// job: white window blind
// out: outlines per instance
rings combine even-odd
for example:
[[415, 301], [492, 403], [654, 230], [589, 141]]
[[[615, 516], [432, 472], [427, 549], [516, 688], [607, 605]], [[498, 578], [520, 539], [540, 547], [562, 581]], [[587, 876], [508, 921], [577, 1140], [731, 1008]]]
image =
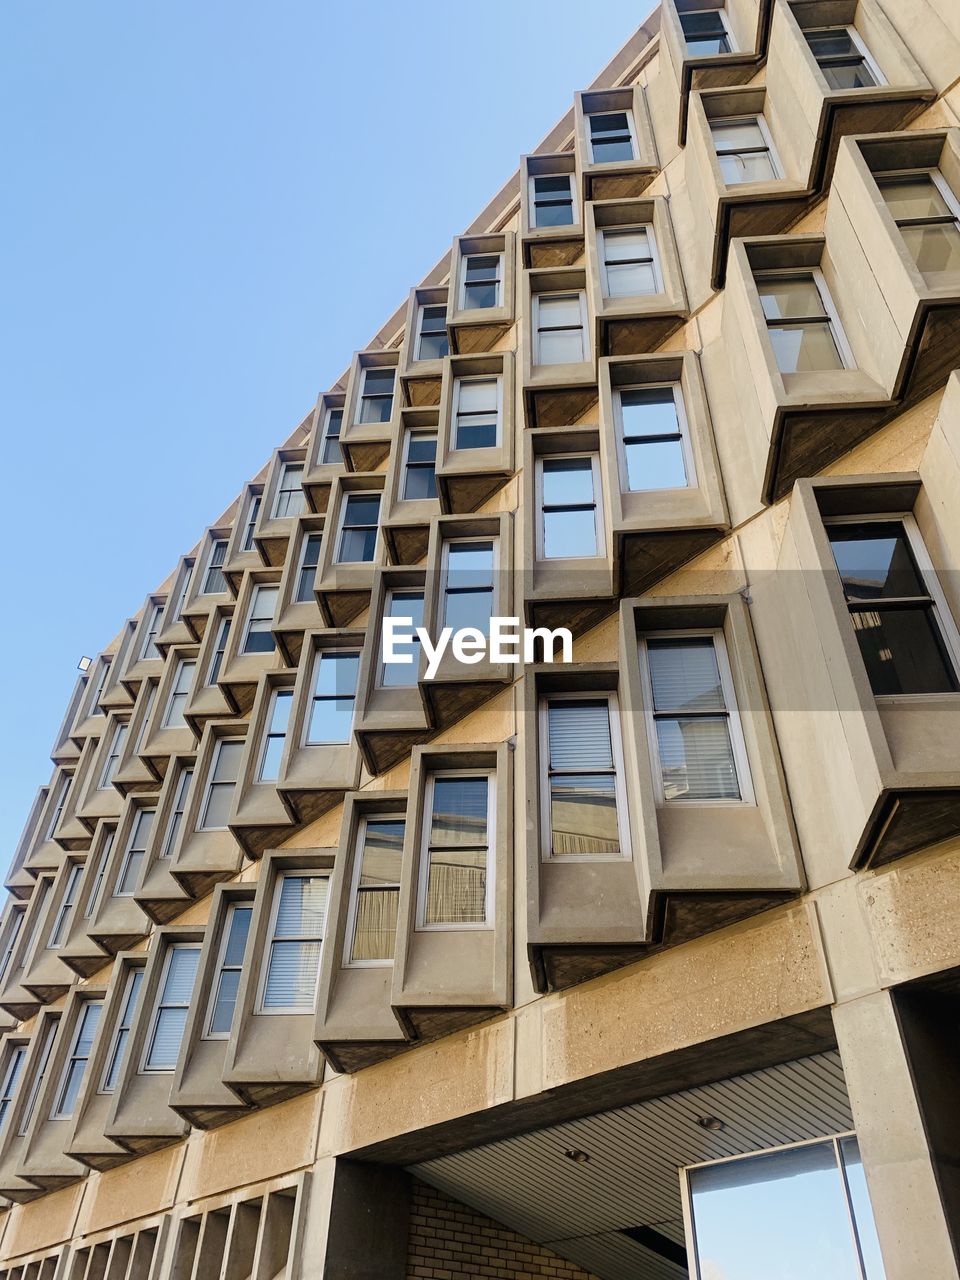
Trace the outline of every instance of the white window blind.
[[194, 985], [200, 952], [199, 946], [178, 944], [170, 948], [167, 955], [164, 976], [155, 1012], [144, 1066], [146, 1071], [173, 1071], [176, 1066]]
[[305, 1011], [313, 1010], [326, 915], [329, 881], [328, 876], [285, 874], [275, 889], [274, 918], [262, 998], [262, 1009]]

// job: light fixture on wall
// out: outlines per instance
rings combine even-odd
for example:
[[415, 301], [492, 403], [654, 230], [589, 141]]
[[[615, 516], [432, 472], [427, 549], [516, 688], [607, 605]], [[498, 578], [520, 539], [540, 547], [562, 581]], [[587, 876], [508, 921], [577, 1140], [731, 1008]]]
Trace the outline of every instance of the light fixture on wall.
[[84, 655], [80, 659], [77, 665], [78, 670], [83, 673], [87, 672], [92, 664], [92, 660], [90, 657]]

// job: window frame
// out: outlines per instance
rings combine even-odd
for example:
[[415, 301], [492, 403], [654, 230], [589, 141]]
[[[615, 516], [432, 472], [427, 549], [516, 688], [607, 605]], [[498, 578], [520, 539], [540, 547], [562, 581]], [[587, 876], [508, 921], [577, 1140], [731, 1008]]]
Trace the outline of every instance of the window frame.
[[222, 669], [224, 658], [231, 634], [233, 618], [232, 614], [228, 614], [221, 617], [219, 621], [215, 645], [210, 659], [208, 671], [204, 684], [204, 688], [216, 688], [219, 675]]
[[68, 934], [73, 911], [76, 905], [77, 894], [85, 864], [78, 862], [71, 862], [64, 888], [45, 947], [46, 950], [56, 950], [63, 946]]
[[[724, 6], [716, 7], [707, 6], [700, 9], [689, 9], [677, 14], [684, 45], [684, 52], [688, 58], [709, 58], [725, 56], [739, 52]], [[682, 17], [686, 14], [708, 13], [718, 14], [729, 48], [713, 54], [691, 53], [686, 33], [683, 27]]]
[[[172, 941], [166, 944], [159, 980], [154, 991], [149, 1023], [146, 1031], [137, 1074], [150, 1076], [165, 1075], [173, 1075], [178, 1067], [176, 1063], [171, 1067], [157, 1067], [148, 1065], [159, 1023], [160, 1014], [166, 1008], [186, 1008], [188, 1017], [196, 990], [200, 971], [199, 965], [202, 945], [198, 942]], [[190, 997], [185, 1004], [175, 1004], [163, 1005], [162, 1000], [164, 990], [171, 966], [173, 953], [179, 950], [192, 950], [198, 955]], [[186, 1019], [178, 1050], [178, 1059], [183, 1050], [186, 1028]]]
[[[416, 636], [416, 626], [426, 626], [426, 586], [404, 585], [388, 586], [384, 589], [380, 614], [381, 625], [380, 632], [380, 641], [377, 646], [377, 663], [374, 688], [378, 691], [393, 692], [417, 688], [419, 683], [420, 661], [422, 654], [422, 647]], [[398, 595], [405, 596], [419, 596], [421, 605], [420, 623], [413, 617], [414, 636], [411, 646], [413, 660], [411, 664], [394, 664], [398, 666], [409, 665], [413, 680], [399, 684], [387, 683], [385, 679], [386, 665], [383, 655], [383, 620], [389, 617], [401, 617], [406, 615], [394, 615], [390, 612], [394, 598]]]
[[[300, 742], [300, 748], [326, 747], [350, 745], [352, 741], [353, 727], [355, 723], [359, 680], [359, 667], [361, 659], [361, 648], [343, 647], [316, 648], [313, 656], [302, 731]], [[316, 690], [319, 671], [324, 656], [340, 654], [356, 657], [357, 678], [351, 697], [353, 704], [350, 729], [345, 740], [338, 742], [320, 742], [312, 741], [309, 736], [315, 706], [318, 701], [335, 701], [348, 695], [317, 695]]]
[[[533, 293], [532, 323], [533, 329], [533, 362], [535, 366], [546, 368], [561, 368], [565, 365], [587, 363], [590, 359], [589, 325], [586, 289], [569, 289]], [[541, 326], [541, 298], [557, 299], [574, 297], [578, 299], [580, 315], [581, 357], [580, 361], [542, 362], [542, 333], [571, 332], [577, 331], [576, 326], [553, 326], [544, 330]]]
[[[271, 632], [276, 618], [280, 597], [279, 583], [265, 581], [253, 583], [241, 638], [238, 648], [238, 657], [257, 657], [276, 653], [276, 642]], [[269, 649], [246, 650], [251, 634], [265, 634], [263, 628], [255, 632], [252, 629], [254, 622], [260, 623], [269, 622], [267, 630], [273, 639], [273, 647]], [[269, 618], [255, 614], [260, 598], [264, 591], [272, 591], [274, 595], [274, 603]]]
[[[502, 448], [503, 424], [503, 373], [458, 375], [454, 375], [451, 409], [450, 453], [468, 454], [480, 452], [484, 448]], [[460, 410], [461, 386], [465, 384], [494, 381], [496, 388], [496, 438], [493, 445], [474, 448], [464, 447], [457, 444]]]
[[[404, 428], [401, 455], [399, 492], [396, 501], [405, 502], [438, 501], [438, 490], [436, 480], [436, 473], [439, 461], [440, 442], [439, 437], [439, 427], [415, 427], [409, 426]], [[421, 497], [406, 497], [406, 490], [410, 469], [421, 471], [428, 470], [430, 464], [423, 462], [410, 462], [409, 454], [412, 441], [415, 436], [432, 438], [435, 446], [432, 466], [434, 479], [434, 494]]]
[[[497, 862], [496, 851], [497, 769], [492, 766], [484, 768], [452, 768], [432, 769], [425, 775], [422, 799], [414, 929], [418, 932], [450, 932], [492, 930], [496, 927], [496, 884]], [[434, 785], [437, 779], [483, 777], [487, 779], [487, 818], [486, 877], [484, 901], [485, 919], [481, 922], [426, 922], [426, 914], [430, 859], [430, 832], [432, 824]]]
[[[504, 306], [503, 296], [505, 265], [505, 256], [503, 252], [496, 252], [484, 253], [478, 252], [462, 254], [460, 268], [460, 277], [457, 300], [458, 310], [465, 312], [482, 312], [500, 309]], [[492, 307], [479, 308], [468, 305], [467, 292], [467, 266], [472, 258], [498, 258], [497, 274], [495, 279], [496, 291], [496, 301]]]
[[[215, 827], [204, 826], [204, 820], [209, 806], [213, 786], [233, 785], [234, 792], [239, 784], [242, 767], [242, 750], [245, 739], [225, 737], [217, 740], [214, 750], [211, 752], [204, 785], [204, 791], [199, 803], [197, 820], [195, 831], [201, 833], [229, 830], [229, 826]], [[237, 775], [232, 784], [214, 780], [214, 774], [225, 743], [234, 743], [241, 748], [241, 754], [238, 758]]]
[[89, 865], [94, 874], [91, 889], [84, 908], [83, 919], [90, 919], [95, 916], [99, 899], [102, 893], [107, 870], [113, 851], [116, 839], [117, 827], [107, 828], [95, 865], [92, 861]]
[[[589, 164], [602, 166], [636, 164], [640, 161], [641, 155], [639, 141], [633, 109], [630, 107], [616, 108], [584, 112], [584, 131]], [[597, 160], [594, 155], [594, 142], [591, 123], [594, 116], [616, 115], [625, 114], [627, 121], [627, 129], [630, 139], [633, 154], [630, 158], [613, 161], [603, 160]]]
[[[308, 528], [303, 531], [298, 552], [296, 572], [292, 595], [292, 605], [315, 603], [315, 595], [314, 586], [318, 569], [321, 561], [322, 547], [322, 532]], [[306, 598], [302, 598], [301, 591], [303, 576], [307, 572], [311, 572], [312, 576]], [[315, 541], [316, 559], [312, 564], [307, 564], [307, 555], [310, 548], [311, 539]]]
[[[647, 297], [652, 298], [665, 293], [666, 289], [654, 222], [652, 221], [612, 226], [600, 228], [598, 232], [598, 254], [600, 267], [602, 296], [605, 300], [615, 302], [622, 299]], [[650, 292], [639, 294], [612, 294], [610, 290], [606, 249], [608, 235], [616, 236], [621, 233], [643, 231], [646, 235], [650, 251], [649, 260], [656, 288]], [[647, 261], [647, 259], [634, 259], [638, 263]]]
[[[449, 563], [451, 547], [491, 543], [492, 556], [490, 588], [491, 604], [491, 618], [499, 616], [500, 592], [499, 576], [501, 565], [501, 553], [499, 532], [489, 534], [465, 534], [441, 537], [441, 546], [437, 618], [437, 630], [447, 626], [446, 617], [447, 604], [449, 597]], [[466, 594], [484, 589], [478, 586], [456, 588], [454, 595]]]
[[[423, 336], [423, 324], [425, 313], [428, 309], [435, 309], [443, 313], [445, 318], [447, 308], [445, 303], [417, 302], [417, 309], [413, 348], [413, 363], [419, 363], [425, 361], [432, 361], [441, 360], [450, 354], [449, 336], [447, 332], [445, 322], [443, 331], [447, 344], [447, 351], [439, 356], [433, 355], [423, 356], [420, 349]], [[434, 331], [429, 331], [433, 337]]]
[[[535, 470], [536, 559], [546, 564], [556, 564], [572, 560], [583, 561], [604, 559], [605, 525], [601, 479], [599, 450], [541, 454], [537, 455]], [[545, 552], [545, 543], [543, 465], [545, 461], [556, 458], [570, 459], [590, 458], [592, 466], [594, 509], [594, 521], [597, 549], [594, 556], [560, 557], [546, 557]]]
[[[198, 587], [198, 596], [207, 596], [225, 594], [228, 590], [228, 586], [224, 572], [223, 567], [226, 562], [228, 549], [228, 538], [224, 537], [211, 538], [209, 549], [206, 556], [203, 570]], [[219, 571], [220, 575], [223, 580], [223, 585], [213, 588], [209, 587], [210, 577], [212, 571]], [[223, 547], [222, 557], [218, 563], [213, 563], [219, 546]]]
[[[377, 364], [378, 365], [363, 365], [361, 371], [362, 375], [358, 391], [355, 424], [359, 427], [380, 427], [385, 429], [392, 420], [396, 408], [397, 384], [397, 366]], [[382, 401], [388, 399], [384, 393], [375, 393], [367, 394], [366, 387], [368, 376], [371, 371], [379, 373], [387, 370], [391, 371], [393, 375], [393, 383], [390, 395], [390, 411], [386, 418], [379, 418], [372, 420], [364, 420], [364, 401]]]
[[[785, 180], [786, 175], [767, 121], [762, 111], [740, 115], [712, 118], [708, 121], [714, 153], [721, 171], [721, 181], [726, 188]], [[773, 172], [773, 177], [738, 183], [727, 183], [719, 163], [721, 156], [755, 154], [767, 153]], [[719, 125], [742, 124], [753, 122], [759, 129], [766, 145], [762, 148], [733, 148], [726, 150], [720, 150], [717, 145], [717, 138], [713, 126]]]
[[[23, 1108], [17, 1126], [16, 1137], [25, 1137], [30, 1127], [50, 1065], [55, 1041], [60, 1026], [61, 1014], [41, 1023], [39, 1030], [41, 1041], [38, 1046], [39, 1053], [31, 1065], [34, 1069], [28, 1085]], [[23, 1079], [21, 1086], [27, 1082]]]
[[[646, 631], [638, 634], [637, 642], [643, 700], [643, 718], [652, 767], [651, 774], [657, 808], [720, 807], [756, 807], [757, 803], [738, 699], [724, 633], [722, 627], [693, 628]], [[666, 798], [654, 707], [653, 688], [646, 642], [648, 638], [661, 639], [702, 639], [707, 636], [713, 640], [730, 739], [732, 757], [740, 796], [736, 798]]]
[[262, 492], [251, 492], [248, 497], [244, 523], [244, 532], [240, 547], [241, 554], [255, 550], [254, 533], [262, 504]]
[[[875, 83], [870, 86], [861, 86], [856, 89], [838, 89], [828, 84], [828, 93], [847, 93], [886, 87], [889, 82], [866, 43], [862, 35], [852, 23], [829, 23], [802, 28], [805, 43], [822, 74], [825, 68], [808, 42], [809, 35], [842, 30], [846, 32], [859, 53], [862, 61], [874, 77]], [[842, 63], [827, 63], [826, 66], [843, 65]], [[836, 57], [842, 57], [847, 55], [832, 55]]]
[[151, 600], [149, 617], [145, 616], [144, 621], [144, 632], [139, 646], [138, 661], [148, 661], [162, 658], [155, 642], [160, 630], [159, 626], [165, 604]]
[[114, 729], [107, 756], [101, 771], [96, 790], [102, 792], [110, 790], [125, 744], [126, 736], [129, 729], [129, 721], [119, 721]]
[[[392, 968], [396, 962], [396, 956], [390, 959], [353, 960], [352, 953], [360, 894], [366, 891], [359, 884], [362, 871], [363, 851], [369, 822], [403, 822], [405, 839], [407, 819], [405, 813], [383, 813], [371, 811], [361, 814], [356, 826], [356, 833], [354, 841], [354, 854], [346, 916], [344, 942], [341, 967], [353, 969]], [[402, 878], [402, 864], [401, 877], [397, 882], [397, 890], [401, 892]], [[399, 911], [397, 935], [400, 931]]]
[[[767, 338], [780, 377], [819, 375], [824, 373], [856, 370], [858, 366], [844, 331], [839, 314], [821, 268], [817, 267], [767, 268], [752, 273], [766, 333], [772, 328], [796, 326], [809, 320], [827, 324], [841, 361], [841, 370], [780, 371], [771, 339]], [[803, 277], [808, 276], [812, 279], [824, 308], [824, 316], [779, 318], [772, 320], [765, 316], [760, 295], [760, 282], [765, 279], [786, 278], [792, 276]]]
[[[265, 1016], [315, 1016], [322, 968], [324, 947], [327, 941], [331, 916], [331, 869], [285, 868], [278, 871], [271, 887], [272, 898], [267, 927], [259, 957], [259, 970], [254, 1014]], [[309, 1007], [291, 1006], [264, 1006], [273, 945], [278, 940], [275, 935], [281, 900], [283, 882], [289, 878], [313, 879], [318, 878], [327, 880], [327, 899], [323, 923], [323, 933], [319, 940], [320, 946], [312, 1001]], [[282, 937], [279, 941], [313, 941], [317, 940], [307, 935], [295, 937]]]
[[[203, 1031], [200, 1038], [206, 1041], [226, 1041], [230, 1039], [232, 1027], [225, 1032], [215, 1032], [210, 1029], [216, 1012], [222, 974], [228, 970], [243, 973], [244, 965], [254, 926], [254, 902], [249, 899], [239, 899], [229, 903], [223, 917], [216, 959], [212, 971], [212, 979], [203, 1022]], [[232, 923], [237, 910], [247, 910], [250, 914], [240, 965], [225, 966], [225, 959], [230, 937]], [[233, 1018], [237, 1017], [237, 1009], [239, 1005], [239, 986], [235, 1004]]]
[[[931, 602], [931, 607], [946, 655], [953, 667], [953, 673], [958, 685], [958, 691], [938, 693], [900, 693], [886, 694], [870, 693], [877, 701], [887, 704], [936, 698], [960, 698], [960, 629], [941, 586], [937, 572], [927, 549], [919, 526], [913, 512], [891, 513], [870, 512], [853, 516], [820, 516], [824, 529], [846, 525], [855, 527], [872, 523], [900, 523]], [[841, 577], [830, 548], [830, 565], [837, 577], [837, 582], [846, 609], [846, 599]], [[853, 639], [859, 654], [859, 645], [852, 630]], [[869, 673], [864, 662], [864, 671], [869, 684]]]
[[[689, 418], [686, 408], [682, 379], [643, 383], [630, 383], [613, 387], [613, 407], [616, 436], [618, 474], [621, 494], [634, 494], [669, 493], [698, 488], [699, 480]], [[653, 489], [634, 489], [629, 486], [626, 433], [621, 395], [625, 391], [647, 391], [668, 389], [672, 391], [679, 429], [681, 451], [687, 478], [687, 485]], [[652, 441], [660, 437], [652, 436], [643, 438]]]
[[23, 1069], [27, 1059], [29, 1047], [28, 1043], [14, 1044], [5, 1066], [0, 1087], [0, 1137], [6, 1128], [7, 1119], [16, 1099]]
[[[382, 539], [383, 495], [380, 489], [366, 490], [350, 490], [341, 491], [333, 551], [332, 564], [336, 566], [349, 565], [377, 565], [381, 559]], [[369, 560], [343, 560], [340, 555], [345, 525], [345, 519], [349, 502], [351, 497], [376, 497], [378, 501], [378, 512], [373, 557]], [[370, 525], [350, 525], [351, 529], [355, 528], [368, 529]]]
[[[79, 1001], [77, 1012], [74, 1018], [69, 1051], [61, 1070], [48, 1119], [52, 1121], [61, 1121], [73, 1119], [76, 1114], [76, 1107], [95, 1049], [95, 1040], [103, 1014], [104, 1002], [102, 998], [92, 998]], [[72, 1110], [66, 1113], [62, 1110], [65, 1093], [73, 1064], [81, 1060], [84, 1064]], [[88, 1012], [93, 1008], [99, 1009], [88, 1054], [84, 1057], [79, 1056], [77, 1051]]]
[[[160, 728], [165, 729], [169, 728], [176, 729], [188, 727], [182, 711], [189, 702], [192, 695], [193, 685], [196, 678], [197, 659], [180, 656], [177, 661], [172, 676]], [[177, 689], [186, 667], [192, 668], [189, 681], [186, 690]], [[180, 710], [180, 721], [171, 723], [171, 717], [174, 712], [177, 698], [182, 699]]]
[[[633, 856], [619, 700], [617, 690], [599, 690], [593, 691], [555, 691], [540, 693], [538, 697], [538, 783], [540, 799], [540, 861], [549, 864], [562, 862], [585, 863], [632, 862]], [[552, 850], [552, 822], [550, 789], [549, 710], [551, 704], [559, 702], [596, 702], [607, 701], [613, 762], [614, 790], [617, 808], [617, 820], [620, 850], [617, 854], [555, 854]], [[579, 773], [604, 771], [584, 768]]]
[[[128, 1045], [139, 1009], [145, 975], [145, 964], [129, 966], [124, 981], [122, 995], [116, 1021], [112, 1029], [109, 1047], [97, 1090], [98, 1095], [111, 1096], [119, 1084]], [[114, 1082], [107, 1087], [111, 1077], [114, 1073], [114, 1063], [116, 1067]], [[121, 1041], [121, 1036], [125, 1031], [126, 1037]], [[129, 1005], [129, 1022], [126, 1021]]]
[[178, 769], [170, 811], [165, 824], [162, 842], [156, 856], [160, 859], [167, 859], [171, 856], [182, 826], [187, 807], [187, 799], [195, 772], [195, 764], [184, 764]]
[[[293, 459], [282, 459], [279, 464], [276, 483], [271, 504], [271, 520], [296, 518], [307, 511], [306, 493], [303, 487], [303, 480], [306, 468], [304, 462]], [[299, 493], [300, 508], [293, 511], [286, 510], [280, 511], [281, 505], [288, 505], [292, 494], [296, 502], [296, 493]], [[292, 487], [285, 487], [289, 472], [294, 470], [299, 472], [299, 483]]]
[[[111, 896], [115, 898], [133, 898], [136, 891], [136, 884], [128, 891], [121, 892], [121, 887], [124, 882], [134, 854], [141, 854], [137, 869], [137, 884], [139, 881], [153, 833], [153, 827], [156, 819], [157, 807], [142, 806], [137, 808], [136, 813], [132, 821]], [[142, 848], [134, 848], [133, 842], [138, 836], [141, 824], [146, 814], [153, 815]]]
[[[273, 787], [277, 784], [280, 774], [280, 760], [277, 766], [277, 776], [273, 778], [263, 778], [262, 773], [267, 759], [271, 739], [281, 739], [281, 758], [291, 725], [291, 720], [294, 713], [294, 690], [292, 686], [275, 685], [271, 688], [267, 701], [267, 706], [260, 735], [256, 766], [253, 772], [252, 782], [254, 786], [263, 784]], [[281, 698], [285, 698], [289, 704], [283, 732], [271, 731], [271, 724], [277, 705]]]
[[[343, 467], [344, 461], [340, 439], [343, 426], [344, 412], [344, 406], [330, 405], [325, 410], [321, 431], [318, 464]], [[328, 447], [332, 441], [335, 445], [338, 457], [334, 460], [327, 457]], [[336, 432], [332, 433], [330, 429], [335, 415], [339, 415], [338, 427]]]
[[[566, 226], [574, 227], [580, 225], [580, 220], [575, 179], [575, 173], [532, 173], [528, 177], [528, 193], [531, 230], [544, 230], [561, 233]], [[537, 218], [538, 206], [536, 181], [541, 178], [567, 178], [570, 193], [571, 223], [540, 225]], [[566, 200], [549, 199], [544, 202], [550, 204], [567, 204]]]

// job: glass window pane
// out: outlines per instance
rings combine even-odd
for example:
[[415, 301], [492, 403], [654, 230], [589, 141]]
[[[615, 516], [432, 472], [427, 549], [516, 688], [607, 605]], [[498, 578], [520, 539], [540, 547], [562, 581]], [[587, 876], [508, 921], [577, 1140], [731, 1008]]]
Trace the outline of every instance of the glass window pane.
[[544, 533], [544, 558], [577, 558], [594, 557], [598, 554], [595, 517], [594, 509], [545, 512], [543, 517]]
[[551, 779], [551, 850], [554, 855], [605, 855], [618, 853], [620, 849], [614, 776], [610, 774], [588, 775], [559, 775]]
[[460, 450], [491, 448], [496, 447], [497, 443], [498, 428], [497, 419], [494, 417], [487, 420], [481, 419], [474, 419], [460, 420], [457, 424], [455, 449]]
[[610, 134], [617, 134], [629, 132], [629, 124], [627, 112], [606, 112], [591, 114], [590, 119], [590, 125], [591, 137], [595, 139]]
[[465, 278], [467, 282], [486, 281], [496, 281], [499, 276], [500, 260], [499, 256], [470, 256], [465, 261]]
[[405, 475], [403, 496], [404, 500], [418, 500], [431, 499], [437, 496], [436, 476], [434, 466], [422, 466], [408, 467]]
[[345, 528], [342, 532], [338, 560], [343, 563], [349, 563], [370, 562], [374, 560], [377, 538], [377, 529], [353, 529]]
[[242, 965], [244, 953], [253, 908], [245, 907], [236, 907], [231, 914], [230, 929], [224, 955], [223, 964], [227, 966], [238, 966]]
[[727, 717], [698, 717], [657, 718], [656, 725], [664, 792], [666, 800], [685, 799], [697, 800], [740, 799]]
[[311, 941], [292, 941], [272, 943], [263, 1001], [263, 1008], [287, 1008], [309, 1010], [313, 1008], [322, 943]]
[[156, 1070], [173, 1070], [176, 1066], [188, 1011], [185, 1007], [160, 1009], [146, 1064], [148, 1068]]
[[673, 389], [669, 387], [655, 387], [647, 389], [622, 389], [620, 393], [624, 437], [672, 434], [680, 431], [676, 402]]
[[327, 877], [313, 876], [289, 875], [282, 878], [274, 935], [278, 937], [317, 936], [322, 934], [325, 916], [329, 881]]
[[734, 151], [767, 147], [767, 140], [758, 122], [754, 120], [716, 121], [710, 122], [716, 150]]
[[860, 56], [860, 52], [849, 32], [845, 27], [836, 27], [827, 29], [806, 31], [805, 35], [809, 46], [817, 58], [835, 56]]
[[472, 846], [485, 844], [487, 837], [488, 778], [484, 777], [436, 778], [434, 782], [430, 842], [433, 847]]
[[594, 500], [593, 466], [591, 457], [550, 457], [543, 459], [542, 468], [543, 500], [545, 506], [592, 504]]
[[756, 282], [764, 316], [769, 320], [825, 316], [826, 312], [818, 287], [812, 276], [798, 275], [791, 277], [761, 278]]
[[593, 701], [566, 701], [549, 703], [548, 709], [549, 762], [552, 769], [587, 768], [613, 768], [613, 761], [608, 702], [604, 699]]
[[394, 388], [395, 370], [391, 368], [367, 368], [364, 373], [363, 390], [363, 395], [391, 395]]
[[678, 13], [681, 26], [685, 36], [721, 35], [725, 33], [719, 10], [713, 9]]
[[240, 970], [234, 969], [221, 972], [216, 993], [213, 1011], [210, 1019], [209, 1034], [214, 1035], [224, 1035], [230, 1032], [240, 978]]
[[932, 178], [925, 174], [880, 179], [879, 185], [882, 195], [893, 218], [911, 220], [933, 218], [950, 215], [949, 206]]
[[538, 295], [539, 327], [543, 328], [565, 326], [581, 326], [581, 309], [579, 295], [572, 295]]
[[341, 653], [334, 651], [324, 651], [317, 659], [314, 681], [314, 694], [328, 696], [351, 696], [355, 694], [359, 662], [359, 656], [356, 652]]
[[715, 645], [710, 636], [674, 639], [647, 637], [647, 649], [655, 711], [723, 710], [725, 706]]
[[471, 543], [456, 543], [449, 546], [448, 553], [446, 578], [448, 587], [471, 587], [491, 584], [493, 576], [494, 546], [492, 541]]
[[347, 497], [344, 519], [344, 526], [365, 526], [376, 525], [379, 519], [380, 501], [379, 495], [364, 495], [352, 494]]
[[395, 820], [371, 819], [366, 823], [362, 853], [359, 884], [363, 887], [381, 888], [387, 885], [398, 885], [400, 880], [405, 823], [402, 819]]
[[807, 1280], [816, 1276], [837, 1280], [861, 1280], [848, 1216], [843, 1186], [831, 1144], [819, 1144], [693, 1170], [689, 1174], [695, 1234], [701, 1274], [783, 1280]]
[[659, 287], [652, 263], [612, 264], [608, 262], [606, 269], [607, 292], [609, 297], [627, 297], [647, 295], [659, 292]]
[[498, 285], [494, 283], [467, 283], [464, 292], [464, 299], [465, 309], [482, 309], [493, 308], [498, 305]]
[[265, 743], [259, 772], [257, 780], [261, 782], [273, 782], [278, 780], [285, 738], [281, 736], [269, 736]]
[[494, 377], [489, 379], [478, 379], [462, 380], [458, 382], [458, 413], [497, 412], [498, 382]]
[[399, 899], [399, 888], [378, 888], [357, 893], [356, 913], [351, 955], [352, 961], [390, 960], [394, 959]]
[[948, 273], [952, 275], [960, 273], [960, 228], [954, 223], [926, 227], [918, 226], [900, 228], [904, 241], [919, 270], [926, 276]]
[[[420, 663], [420, 644], [415, 640], [401, 650], [413, 657], [411, 662], [404, 663], [397, 661], [382, 662], [381, 683], [384, 687], [410, 687], [416, 685], [419, 677]], [[405, 629], [414, 631], [423, 625], [424, 596], [422, 592], [395, 592], [391, 595], [385, 615], [395, 619], [406, 619]]]
[[631, 491], [645, 491], [685, 487], [688, 483], [682, 446], [679, 440], [629, 444], [625, 446], [628, 486]]
[[853, 611], [850, 616], [874, 694], [911, 694], [953, 692], [957, 689], [956, 675], [946, 653], [939, 630], [929, 606], [919, 606], [914, 608], [898, 608], [879, 611], [866, 609]]
[[431, 851], [428, 875], [425, 921], [429, 924], [446, 923], [450, 924], [481, 923], [485, 922], [486, 872], [487, 851], [483, 850]]
[[235, 784], [215, 784], [210, 789], [202, 821], [201, 829], [205, 830], [220, 829], [226, 828], [232, 806], [234, 785]]
[[718, 36], [687, 36], [685, 43], [688, 52], [691, 56], [698, 57], [712, 56], [731, 52], [730, 40], [725, 34]]
[[840, 1140], [841, 1157], [844, 1166], [849, 1194], [867, 1280], [886, 1280], [872, 1208], [869, 1197], [857, 1137], [850, 1136]]
[[829, 87], [836, 90], [854, 89], [872, 87], [877, 84], [877, 79], [866, 63], [862, 61], [848, 65], [822, 66], [821, 71]]
[[573, 207], [572, 202], [550, 205], [538, 205], [535, 209], [535, 226], [540, 227], [546, 227], [568, 225], [572, 225], [574, 221]]
[[827, 531], [847, 600], [866, 600], [927, 596], [928, 591], [918, 569], [903, 526], [898, 522], [872, 522], [865, 525], [840, 524], [828, 526]]
[[86, 1060], [81, 1061], [73, 1061], [69, 1064], [60, 1095], [56, 1105], [56, 1114], [58, 1118], [65, 1119], [73, 1115], [77, 1098], [86, 1068]]
[[213, 781], [224, 781], [235, 782], [238, 776], [240, 761], [243, 749], [243, 743], [236, 741], [225, 741], [220, 746], [212, 776]]
[[458, 631], [468, 627], [475, 628], [487, 635], [493, 606], [493, 589], [471, 590], [457, 592], [446, 597], [444, 610], [443, 625]]
[[784, 373], [819, 371], [843, 368], [843, 363], [829, 323], [824, 322], [814, 322], [807, 324], [795, 324], [789, 327], [770, 327], [768, 331], [779, 370]]
[[731, 153], [717, 156], [723, 182], [728, 186], [749, 183], [764, 182], [776, 180], [778, 176], [772, 158], [768, 152], [756, 152], [743, 154]]
[[534, 178], [535, 195], [537, 199], [555, 199], [559, 197], [569, 198], [571, 194], [571, 185], [569, 175], [563, 174], [561, 175], [541, 175]]
[[648, 231], [644, 228], [634, 228], [621, 231], [607, 231], [603, 232], [604, 254], [606, 263], [619, 262], [652, 257], [652, 245]]
[[199, 947], [177, 947], [170, 950], [167, 971], [162, 990], [161, 1004], [189, 1003], [193, 988], [199, 956]]
[[317, 745], [346, 743], [350, 741], [354, 713], [355, 701], [353, 696], [338, 698], [325, 698], [317, 701], [313, 704], [306, 740], [307, 745]]
[[594, 163], [613, 163], [634, 160], [634, 152], [632, 139], [628, 136], [622, 139], [600, 140], [593, 138], [592, 143], [592, 157]]

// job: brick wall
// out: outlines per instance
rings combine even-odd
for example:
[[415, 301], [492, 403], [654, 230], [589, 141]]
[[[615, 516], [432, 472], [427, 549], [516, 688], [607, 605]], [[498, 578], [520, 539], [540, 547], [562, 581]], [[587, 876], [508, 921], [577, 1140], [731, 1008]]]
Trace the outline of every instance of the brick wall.
[[462, 1204], [452, 1200], [425, 1184], [415, 1181], [412, 1188], [407, 1269], [407, 1280], [454, 1280], [458, 1277], [487, 1277], [497, 1280], [597, 1280], [581, 1268]]

